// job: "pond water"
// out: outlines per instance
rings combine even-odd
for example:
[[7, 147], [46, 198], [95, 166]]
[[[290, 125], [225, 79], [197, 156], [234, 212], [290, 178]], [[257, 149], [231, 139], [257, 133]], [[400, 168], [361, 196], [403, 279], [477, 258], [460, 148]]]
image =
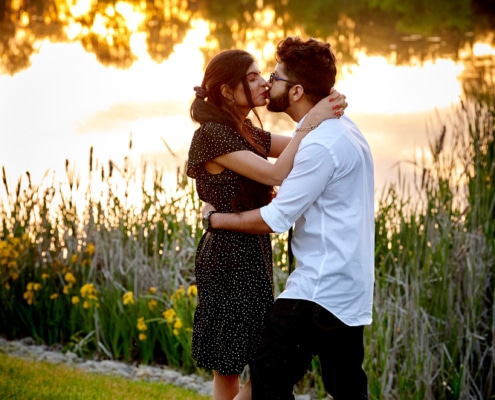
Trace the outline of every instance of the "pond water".
[[[486, 78], [495, 61], [494, 12], [482, 1], [431, 1], [431, 10], [420, 9], [418, 2], [389, 1], [385, 7], [368, 0], [346, 1], [252, 1], [234, 2], [170, 0], [166, 1], [123, 1], [55, 0], [35, 3], [19, 0], [0, 3], [0, 161], [11, 184], [28, 170], [34, 183], [41, 182], [48, 170], [59, 181], [64, 181], [66, 160], [82, 175], [88, 174], [90, 147], [99, 169], [107, 169], [109, 159], [121, 166], [125, 158], [139, 164], [145, 161], [149, 167], [165, 168], [173, 185], [177, 166], [183, 165], [195, 126], [189, 118], [189, 106], [193, 97], [193, 86], [200, 85], [205, 64], [215, 53], [228, 48], [243, 48], [254, 54], [267, 78], [274, 66], [273, 54], [276, 43], [288, 35], [312, 36], [330, 42], [340, 61], [336, 88], [347, 96], [349, 106], [346, 113], [357, 122], [369, 141], [375, 158], [377, 191], [397, 177], [396, 164], [403, 162], [403, 174], [415, 172], [409, 161], [426, 153], [429, 138], [440, 133], [441, 123], [460, 101], [463, 84]], [[262, 112], [264, 128], [273, 132], [290, 134], [295, 124], [287, 116]]]

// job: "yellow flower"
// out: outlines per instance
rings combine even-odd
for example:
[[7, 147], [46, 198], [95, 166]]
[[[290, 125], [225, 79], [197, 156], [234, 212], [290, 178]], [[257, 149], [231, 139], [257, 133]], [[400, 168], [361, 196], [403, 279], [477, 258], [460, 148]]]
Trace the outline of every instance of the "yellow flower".
[[33, 285], [33, 289], [34, 291], [38, 291], [42, 289], [42, 285], [39, 283], [34, 283]]
[[70, 259], [70, 263], [74, 264], [75, 263], [76, 263], [78, 259], [78, 255], [77, 254], [73, 254]]
[[174, 324], [174, 328], [177, 329], [178, 329], [182, 328], [183, 324], [181, 320], [180, 319], [176, 319], [176, 320]]
[[65, 285], [63, 289], [63, 293], [66, 294], [68, 294], [72, 286], [72, 283], [68, 284], [70, 285]]
[[94, 305], [94, 306], [98, 307], [99, 306], [98, 301], [98, 294], [97, 290], [92, 283], [87, 283], [81, 287], [80, 292], [82, 298], [85, 299], [83, 306], [86, 309]]
[[81, 296], [84, 298], [88, 298], [96, 300], [97, 298], [97, 290], [92, 283], [88, 283], [84, 285], [83, 285], [80, 290]]
[[33, 302], [34, 298], [34, 292], [30, 290], [29, 290], [24, 293], [23, 297], [30, 306]]
[[176, 316], [176, 311], [171, 308], [162, 313], [163, 318], [165, 319], [167, 323], [173, 323], [174, 320]]
[[177, 300], [182, 298], [185, 294], [185, 290], [183, 285], [181, 285], [181, 287], [175, 291], [175, 293], [171, 295], [171, 299], [173, 300]]
[[86, 253], [90, 256], [94, 255], [95, 247], [93, 243], [89, 243], [86, 248]]
[[179, 330], [175, 329], [174, 328], [173, 333], [176, 337], [177, 336], [179, 335]]
[[4, 286], [6, 290], [10, 290], [10, 285], [7, 281], [4, 285]]
[[54, 294], [50, 295], [50, 299], [57, 299], [59, 297], [58, 293], [52, 293]]
[[15, 272], [10, 272], [9, 276], [10, 274], [10, 276], [14, 281], [18, 279], [19, 277], [19, 273]]
[[65, 281], [71, 283], [76, 283], [76, 279], [74, 275], [70, 272], [67, 272], [64, 277]]
[[193, 297], [197, 296], [197, 286], [195, 285], [190, 285], [187, 291], [188, 297]]
[[150, 292], [148, 293], [152, 295], [154, 294], [158, 291], [157, 290], [155, 287], [150, 287], [148, 292]]
[[130, 304], [134, 304], [134, 299], [133, 292], [131, 291], [127, 291], [123, 296], [123, 304], [125, 305]]
[[147, 339], [147, 335], [143, 333], [139, 333], [139, 340], [142, 341], [146, 340]]
[[140, 317], [139, 319], [138, 317], [137, 329], [140, 331], [145, 331], [147, 330], [147, 326], [145, 322], [144, 321], [144, 317]]
[[41, 278], [44, 280], [48, 279], [50, 276], [50, 275], [46, 273], [42, 273]]
[[26, 286], [27, 291], [33, 291], [34, 282], [29, 282]]
[[152, 311], [156, 308], [157, 304], [157, 301], [154, 299], [150, 299], [148, 303], [148, 307], [150, 311]]
[[80, 300], [78, 296], [73, 296], [72, 299], [72, 303], [73, 305], [77, 305], [80, 301]]

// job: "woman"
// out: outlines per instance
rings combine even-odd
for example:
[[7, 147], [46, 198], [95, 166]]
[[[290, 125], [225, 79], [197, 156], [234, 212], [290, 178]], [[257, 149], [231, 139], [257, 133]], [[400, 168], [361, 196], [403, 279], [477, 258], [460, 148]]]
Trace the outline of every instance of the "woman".
[[[341, 116], [339, 108], [347, 106], [343, 97], [337, 93], [331, 94], [335, 100], [324, 99], [312, 110], [294, 136], [273, 135], [253, 125], [247, 117], [252, 110], [261, 124], [254, 107], [267, 105], [269, 85], [261, 76], [254, 58], [247, 52], [240, 50], [229, 50], [216, 55], [207, 66], [201, 87], [196, 87], [196, 97], [191, 106], [191, 118], [201, 125], [194, 135], [189, 152], [187, 175], [195, 179], [199, 198], [211, 204], [220, 212], [237, 212], [257, 208], [267, 204], [274, 196], [273, 186], [279, 185], [291, 170], [295, 154], [302, 138], [323, 119]], [[205, 232], [197, 248], [195, 269], [198, 289], [198, 305], [195, 313], [192, 344], [192, 354], [199, 367], [214, 370], [213, 395], [214, 400], [233, 399], [239, 390], [239, 376], [255, 351], [260, 339], [266, 311], [273, 302], [272, 255], [269, 235], [256, 235], [225, 231]], [[267, 157], [277, 158], [275, 163], [268, 162]]]

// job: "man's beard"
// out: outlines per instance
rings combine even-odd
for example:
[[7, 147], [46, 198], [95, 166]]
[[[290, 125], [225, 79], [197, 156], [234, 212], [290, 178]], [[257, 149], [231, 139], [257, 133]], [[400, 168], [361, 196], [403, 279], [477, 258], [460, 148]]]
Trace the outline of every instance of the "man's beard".
[[289, 100], [289, 93], [290, 87], [287, 87], [284, 93], [276, 97], [270, 97], [270, 100], [267, 106], [267, 110], [273, 112], [284, 112], [289, 106], [290, 105]]

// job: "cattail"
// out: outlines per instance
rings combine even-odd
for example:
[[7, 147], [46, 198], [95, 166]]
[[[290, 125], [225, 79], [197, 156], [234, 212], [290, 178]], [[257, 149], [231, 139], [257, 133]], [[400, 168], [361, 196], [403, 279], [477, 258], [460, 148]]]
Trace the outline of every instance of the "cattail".
[[89, 172], [91, 173], [93, 169], [93, 146], [91, 146], [90, 149], [89, 166]]
[[22, 175], [18, 180], [16, 190], [16, 198], [19, 198], [21, 189], [22, 177]]
[[446, 133], [446, 127], [447, 126], [443, 125], [441, 134], [440, 135], [437, 141], [435, 151], [435, 155], [438, 156], [442, 150], [443, 149], [444, 141]]
[[6, 175], [5, 168], [6, 167], [2, 166], [2, 178], [6, 191], [7, 195], [10, 195], [9, 192], [7, 180]]
[[424, 189], [425, 185], [426, 178], [427, 176], [427, 172], [428, 172], [427, 168], [423, 168], [422, 172], [421, 185], [421, 189]]

